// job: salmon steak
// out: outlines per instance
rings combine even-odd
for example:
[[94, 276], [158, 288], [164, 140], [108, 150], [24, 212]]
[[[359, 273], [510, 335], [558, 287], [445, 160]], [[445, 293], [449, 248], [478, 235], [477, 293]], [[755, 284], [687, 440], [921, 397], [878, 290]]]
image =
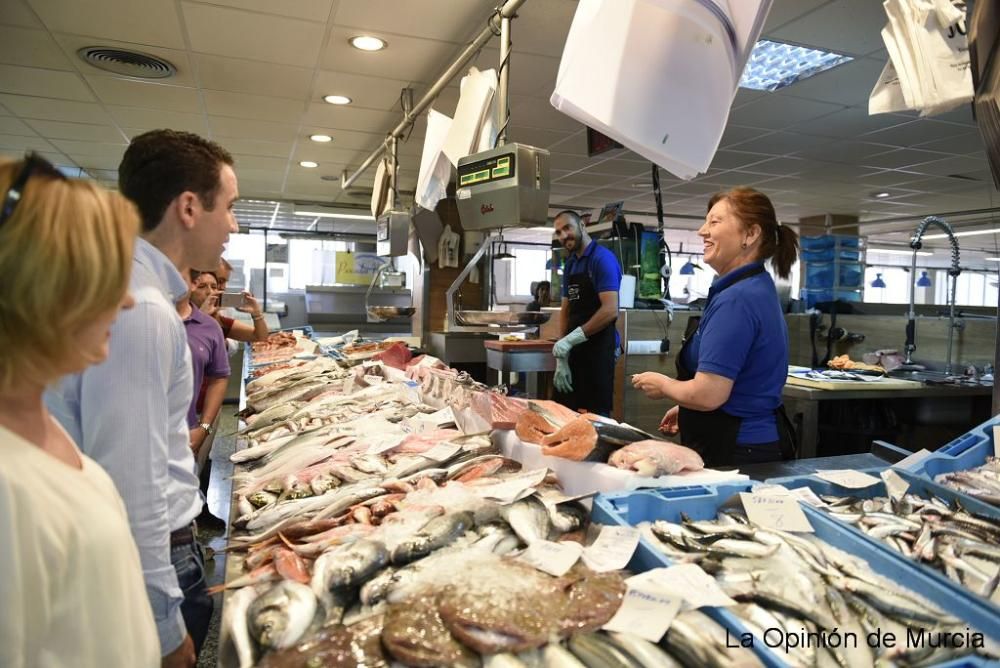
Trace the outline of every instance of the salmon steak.
[[538, 413], [533, 411], [526, 411], [519, 416], [515, 425], [515, 432], [521, 441], [528, 443], [542, 444], [543, 438], [554, 433], [558, 430]]
[[554, 433], [544, 436], [540, 444], [545, 455], [556, 456], [576, 461], [585, 461], [597, 445], [598, 435], [593, 423], [584, 417], [578, 417]]

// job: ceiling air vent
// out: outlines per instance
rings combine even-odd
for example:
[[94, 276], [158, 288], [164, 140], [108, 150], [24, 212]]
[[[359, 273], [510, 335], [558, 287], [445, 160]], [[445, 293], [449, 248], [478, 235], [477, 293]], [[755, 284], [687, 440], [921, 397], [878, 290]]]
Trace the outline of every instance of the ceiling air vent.
[[107, 47], [92, 46], [83, 48], [77, 51], [78, 56], [90, 65], [109, 72], [130, 77], [148, 79], [161, 79], [173, 76], [176, 72], [176, 68], [170, 63], [157, 57], [139, 52]]

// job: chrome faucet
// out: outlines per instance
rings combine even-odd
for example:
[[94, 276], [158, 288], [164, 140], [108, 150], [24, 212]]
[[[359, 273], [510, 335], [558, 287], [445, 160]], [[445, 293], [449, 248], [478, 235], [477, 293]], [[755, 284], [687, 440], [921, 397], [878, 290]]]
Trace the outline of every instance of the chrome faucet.
[[952, 263], [948, 273], [951, 278], [951, 289], [949, 299], [949, 319], [947, 353], [945, 373], [950, 375], [952, 368], [952, 358], [953, 340], [955, 325], [955, 306], [957, 291], [957, 278], [961, 271], [959, 260], [959, 246], [951, 226], [942, 219], [936, 216], [928, 216], [917, 227], [910, 241], [910, 246], [913, 251], [911, 263], [908, 322], [906, 328], [906, 340], [904, 348], [905, 356], [904, 365], [912, 365], [912, 353], [916, 350], [915, 333], [915, 290], [917, 253], [922, 247], [922, 240], [927, 228], [933, 225], [938, 227], [946, 234], [951, 246]]

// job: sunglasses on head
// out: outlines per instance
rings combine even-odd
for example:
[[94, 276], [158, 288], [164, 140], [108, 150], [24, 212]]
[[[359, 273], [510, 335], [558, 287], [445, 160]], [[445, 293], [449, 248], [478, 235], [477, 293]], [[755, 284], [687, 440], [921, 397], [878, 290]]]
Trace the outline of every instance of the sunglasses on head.
[[34, 176], [40, 176], [62, 180], [67, 179], [57, 168], [44, 158], [33, 152], [25, 157], [24, 164], [20, 172], [4, 196], [2, 207], [0, 207], [0, 225], [4, 224], [12, 215], [22, 197], [28, 181]]

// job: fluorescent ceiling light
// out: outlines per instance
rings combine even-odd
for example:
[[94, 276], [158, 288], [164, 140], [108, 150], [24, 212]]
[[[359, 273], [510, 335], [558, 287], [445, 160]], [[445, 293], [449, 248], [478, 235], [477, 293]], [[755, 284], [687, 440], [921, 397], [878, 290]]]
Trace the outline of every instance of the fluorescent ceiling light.
[[[1000, 228], [994, 229], [959, 232], [955, 232], [953, 236], [957, 237], [975, 236], [995, 234], [1000, 233]], [[924, 235], [923, 240], [947, 239], [949, 235], [943, 234]]]
[[985, 261], [992, 262], [1000, 262], [1000, 257], [987, 257], [986, 256]]
[[[877, 253], [899, 255], [912, 256], [913, 252], [912, 250], [889, 249], [875, 248], [868, 247], [868, 251]], [[915, 254], [918, 256], [932, 256], [933, 252], [919, 251]]]
[[874, 197], [880, 199], [884, 198], [888, 198], [891, 194], [888, 192], [882, 191], [884, 192], [880, 192], [874, 193]]
[[296, 209], [293, 215], [307, 217], [332, 218], [372, 221], [376, 219], [369, 214], [362, 214], [354, 213], [352, 209], [350, 212], [340, 212], [336, 210], [300, 210]]
[[324, 101], [331, 104], [338, 105], [346, 105], [351, 103], [352, 99], [346, 96], [340, 95], [328, 95], [324, 97]]
[[314, 168], [318, 167], [318, 163], [317, 163], [313, 161], [300, 161], [299, 163], [301, 167], [308, 168]]
[[328, 135], [322, 134], [314, 134], [309, 137], [312, 141], [320, 143], [327, 143], [332, 141], [332, 137]]
[[754, 46], [740, 82], [740, 87], [768, 91], [777, 90], [852, 60], [850, 56], [800, 46], [767, 40], [760, 40]]
[[384, 40], [373, 36], [365, 35], [359, 35], [351, 38], [349, 41], [351, 45], [360, 50], [367, 51], [378, 51], [386, 48], [387, 44]]

